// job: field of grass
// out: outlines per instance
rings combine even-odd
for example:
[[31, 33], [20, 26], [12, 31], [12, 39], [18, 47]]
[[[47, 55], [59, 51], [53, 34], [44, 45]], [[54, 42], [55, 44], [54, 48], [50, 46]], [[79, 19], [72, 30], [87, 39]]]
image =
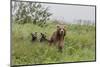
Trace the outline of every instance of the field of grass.
[[30, 33], [35, 31], [39, 33], [40, 32], [44, 32], [42, 33], [46, 32], [47, 37], [49, 38], [54, 30], [56, 30], [55, 23], [48, 23], [46, 27], [42, 27], [42, 28], [36, 25], [28, 23], [26, 24], [21, 24], [13, 23], [12, 26], [12, 64], [14, 65], [33, 64], [38, 64], [53, 63], [68, 62], [85, 61], [94, 61], [95, 59], [95, 26], [84, 25], [72, 24], [73, 25], [69, 24], [65, 26], [67, 26], [67, 33], [65, 37], [65, 41], [64, 48], [62, 53], [60, 52], [58, 52], [58, 50], [56, 46], [53, 46], [49, 47], [47, 42], [42, 42], [41, 44], [38, 40], [34, 42], [31, 42], [31, 37]]

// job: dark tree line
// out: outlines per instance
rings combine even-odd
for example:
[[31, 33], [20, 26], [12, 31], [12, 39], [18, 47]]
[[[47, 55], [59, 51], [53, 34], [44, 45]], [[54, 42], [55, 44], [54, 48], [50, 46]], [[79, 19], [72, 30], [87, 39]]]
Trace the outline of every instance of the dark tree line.
[[13, 21], [16, 23], [22, 23], [20, 24], [31, 23], [36, 24], [41, 26], [41, 25], [45, 24], [47, 20], [49, 20], [51, 15], [52, 15], [49, 11], [48, 13], [49, 7], [45, 7], [45, 8], [40, 4], [42, 3], [37, 3], [33, 2], [35, 3], [29, 2], [21, 2], [13, 1], [12, 4], [12, 13]]

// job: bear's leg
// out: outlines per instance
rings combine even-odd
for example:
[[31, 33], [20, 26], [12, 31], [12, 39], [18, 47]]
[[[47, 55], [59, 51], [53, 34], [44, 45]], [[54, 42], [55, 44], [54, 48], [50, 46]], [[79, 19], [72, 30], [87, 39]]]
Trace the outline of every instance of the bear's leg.
[[59, 41], [58, 46], [60, 52], [64, 52], [63, 51], [64, 42], [63, 41]]

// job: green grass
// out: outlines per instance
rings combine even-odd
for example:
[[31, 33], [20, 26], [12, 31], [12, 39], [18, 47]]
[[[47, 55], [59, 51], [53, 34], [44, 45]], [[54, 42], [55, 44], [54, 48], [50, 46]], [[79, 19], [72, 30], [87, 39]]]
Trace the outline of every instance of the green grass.
[[67, 33], [65, 37], [65, 41], [64, 48], [62, 53], [57, 50], [59, 49], [55, 46], [53, 46], [49, 47], [47, 42], [40, 43], [38, 40], [34, 42], [31, 42], [31, 37], [30, 33], [33, 32], [42, 32], [44, 33], [45, 31], [48, 38], [51, 36], [52, 32], [56, 30], [56, 27], [54, 23], [48, 23], [47, 26], [42, 28], [36, 25], [28, 23], [26, 24], [22, 24], [24, 25], [20, 24], [12, 23], [12, 63], [13, 65], [26, 64], [38, 64], [53, 63], [68, 62], [85, 61], [91, 61], [95, 60], [95, 26], [83, 25], [71, 24], [73, 25], [69, 24], [67, 26]]

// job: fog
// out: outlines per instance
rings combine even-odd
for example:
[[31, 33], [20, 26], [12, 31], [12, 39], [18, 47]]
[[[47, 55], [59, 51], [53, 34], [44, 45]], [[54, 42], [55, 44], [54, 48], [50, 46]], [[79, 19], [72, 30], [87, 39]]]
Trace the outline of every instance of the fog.
[[85, 6], [73, 5], [69, 5], [55, 4], [48, 4], [42, 3], [43, 6], [46, 7], [48, 6], [49, 8], [49, 12], [53, 13], [53, 16], [52, 14], [51, 19], [54, 19], [52, 20], [56, 19], [62, 21], [69, 22], [73, 22], [80, 19], [83, 20], [88, 20], [92, 22], [92, 23], [95, 22], [95, 7], [91, 6]]

